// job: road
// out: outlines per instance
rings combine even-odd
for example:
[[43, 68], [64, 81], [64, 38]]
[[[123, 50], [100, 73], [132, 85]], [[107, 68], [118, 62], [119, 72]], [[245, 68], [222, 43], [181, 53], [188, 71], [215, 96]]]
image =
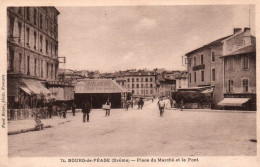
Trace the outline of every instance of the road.
[[40, 131], [31, 132], [8, 136], [9, 148], [9, 156], [20, 156], [24, 157], [31, 156], [35, 157], [72, 156], [101, 156], [105, 157], [118, 156], [136, 157], [143, 156], [234, 156], [256, 155], [256, 143], [250, 141], [250, 139], [256, 139], [256, 113], [232, 112], [209, 112], [170, 110], [165, 110], [165, 117], [159, 117], [159, 111], [155, 102], [146, 105], [142, 111], [135, 108], [127, 111], [124, 109], [111, 109], [111, 117], [105, 117], [105, 112], [102, 110], [93, 110], [90, 115], [90, 122], [82, 123], [82, 113], [78, 113], [73, 118], [69, 112], [69, 117], [73, 121]]

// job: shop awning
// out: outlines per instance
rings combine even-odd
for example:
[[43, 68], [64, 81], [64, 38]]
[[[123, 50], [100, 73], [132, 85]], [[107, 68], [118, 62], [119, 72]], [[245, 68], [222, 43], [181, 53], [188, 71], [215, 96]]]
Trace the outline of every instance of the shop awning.
[[23, 90], [23, 91], [29, 95], [31, 95], [32, 92], [25, 86], [23, 85], [19, 85], [19, 88]]
[[249, 98], [225, 98], [220, 102], [217, 104], [220, 106], [242, 106], [244, 103], [249, 102], [247, 101], [251, 99]]
[[119, 93], [126, 92], [126, 90], [119, 85], [114, 81], [111, 79], [86, 79], [82, 80], [78, 80], [75, 84], [75, 93]]
[[47, 95], [45, 94], [50, 94], [51, 92], [45, 87], [40, 83], [40, 81], [29, 79], [22, 79], [22, 80], [26, 85], [29, 89], [31, 91], [36, 94], [42, 94], [40, 93]]

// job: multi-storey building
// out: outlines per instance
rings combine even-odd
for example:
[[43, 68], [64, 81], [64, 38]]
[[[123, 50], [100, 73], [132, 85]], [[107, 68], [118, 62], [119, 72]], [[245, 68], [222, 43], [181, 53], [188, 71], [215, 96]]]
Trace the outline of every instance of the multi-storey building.
[[247, 110], [256, 110], [256, 44], [255, 37], [251, 35], [249, 28], [245, 28], [244, 31], [240, 30], [239, 32], [223, 41], [223, 54], [222, 58], [224, 67], [223, 75], [224, 77], [223, 83], [223, 87], [224, 99], [218, 104], [221, 106], [234, 108], [237, 107], [241, 107]]
[[182, 72], [181, 73], [176, 75], [175, 80], [176, 78], [176, 90], [183, 88], [187, 88], [188, 86], [188, 76], [187, 78], [188, 72], [186, 71]]
[[42, 93], [46, 95], [50, 93], [44, 85], [49, 81], [54, 81], [57, 79], [58, 61], [58, 19], [59, 11], [54, 7], [8, 7], [7, 10], [8, 25], [7, 52], [7, 60], [8, 68], [7, 66], [8, 82], [8, 102], [11, 103], [16, 102], [23, 103], [28, 102], [32, 95]]
[[133, 97], [151, 97], [155, 95], [156, 91], [156, 82], [155, 84], [156, 79], [156, 75], [154, 71], [140, 70], [136, 71], [124, 71], [117, 75], [119, 76], [116, 77], [120, 78], [120, 85], [121, 85], [129, 91], [132, 92]]
[[[206, 87], [210, 86], [214, 88], [212, 93], [213, 101], [212, 108], [219, 108], [219, 102], [224, 99], [225, 85], [225, 81], [224, 73], [225, 75], [225, 70], [222, 57], [226, 54], [225, 52], [224, 45], [225, 41], [230, 39], [237, 38], [238, 34], [241, 34], [241, 28], [235, 28], [233, 34], [222, 38], [212, 42], [199, 48], [192, 51], [186, 54], [187, 58], [188, 80], [188, 86], [192, 89]], [[232, 44], [234, 48], [238, 44], [237, 41]]]

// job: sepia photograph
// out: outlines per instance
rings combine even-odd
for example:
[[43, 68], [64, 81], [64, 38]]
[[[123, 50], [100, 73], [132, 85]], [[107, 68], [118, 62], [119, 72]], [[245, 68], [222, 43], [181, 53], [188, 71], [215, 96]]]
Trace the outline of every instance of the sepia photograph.
[[[111, 162], [131, 163], [152, 162], [155, 156], [154, 162], [178, 162], [177, 157], [189, 157], [186, 161], [199, 162], [197, 157], [216, 156], [257, 156], [257, 128], [256, 27], [255, 15], [256, 9], [254, 4], [208, 5], [128, 5], [116, 6], [111, 5], [97, 6], [48, 6], [29, 5], [21, 6], [9, 6], [5, 7], [6, 19], [6, 116], [8, 148], [8, 158], [43, 157], [73, 157], [74, 160], [68, 159], [60, 161], [89, 161], [77, 157], [90, 157], [89, 162]], [[92, 157], [101, 157], [99, 161]]]

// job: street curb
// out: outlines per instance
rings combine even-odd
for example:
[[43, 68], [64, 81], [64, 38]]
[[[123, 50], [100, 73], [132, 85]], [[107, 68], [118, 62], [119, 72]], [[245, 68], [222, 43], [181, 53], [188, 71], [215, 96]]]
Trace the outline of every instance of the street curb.
[[[8, 135], [13, 135], [17, 134], [24, 133], [32, 131], [38, 131], [34, 129], [36, 128], [26, 128], [28, 129], [24, 129], [13, 131], [8, 132]], [[58, 125], [63, 124], [69, 122], [71, 122], [71, 120], [69, 120], [62, 122], [58, 123]], [[51, 128], [55, 126], [50, 125], [46, 125], [42, 127], [45, 128]]]

